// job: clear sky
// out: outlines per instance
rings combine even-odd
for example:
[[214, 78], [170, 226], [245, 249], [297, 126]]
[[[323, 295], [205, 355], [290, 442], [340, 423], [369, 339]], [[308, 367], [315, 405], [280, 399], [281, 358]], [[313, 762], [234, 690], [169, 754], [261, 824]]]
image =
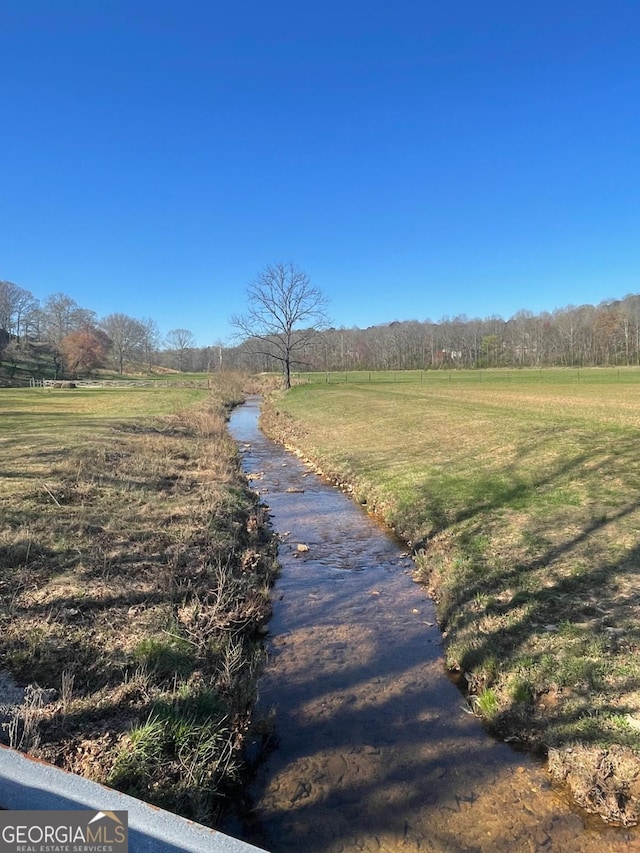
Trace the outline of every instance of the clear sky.
[[231, 338], [230, 315], [243, 311], [246, 284], [268, 263], [294, 261], [327, 296], [334, 325], [363, 327], [396, 319], [508, 316], [523, 308], [536, 312], [615, 298], [640, 291], [640, 5], [634, 0], [559, 0], [518, 3], [511, 0], [244, 0], [1, 0], [0, 7], [1, 68], [0, 75], [0, 275], [42, 297], [61, 291], [102, 316], [115, 311], [158, 321], [161, 331], [189, 328], [202, 346]]

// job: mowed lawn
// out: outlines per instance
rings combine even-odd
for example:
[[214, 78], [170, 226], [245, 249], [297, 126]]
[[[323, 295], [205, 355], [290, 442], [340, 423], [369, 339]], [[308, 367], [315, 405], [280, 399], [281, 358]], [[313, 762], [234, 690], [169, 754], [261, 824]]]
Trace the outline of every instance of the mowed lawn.
[[446, 664], [466, 685], [471, 705], [498, 734], [548, 753], [553, 772], [570, 783], [582, 804], [614, 820], [633, 823], [639, 816], [640, 698], [640, 374], [635, 371], [557, 371], [548, 375], [498, 371], [492, 373], [415, 378], [413, 382], [349, 377], [349, 381], [300, 385], [277, 399], [265, 419], [268, 430], [298, 449], [327, 475], [351, 487], [355, 498], [386, 520], [414, 548], [418, 575], [436, 599], [445, 642]]
[[[206, 400], [209, 392], [205, 390], [177, 388], [72, 389], [31, 388], [27, 389], [0, 389], [0, 500], [12, 501], [14, 509], [22, 499], [25, 486], [29, 491], [38, 477], [48, 478], [65, 468], [71, 458], [79, 454], [81, 467], [86, 467], [96, 447], [116, 449], [122, 438], [121, 428], [127, 423], [150, 422], [155, 418], [178, 413]], [[83, 446], [88, 453], [82, 455]]]
[[150, 387], [146, 388], [92, 388], [58, 389], [54, 388], [0, 389], [0, 439], [15, 437], [17, 433], [25, 437], [32, 435], [47, 436], [52, 426], [56, 432], [68, 424], [73, 428], [91, 428], [98, 424], [143, 417], [166, 415], [187, 408], [197, 402], [206, 399], [209, 393], [206, 389]]

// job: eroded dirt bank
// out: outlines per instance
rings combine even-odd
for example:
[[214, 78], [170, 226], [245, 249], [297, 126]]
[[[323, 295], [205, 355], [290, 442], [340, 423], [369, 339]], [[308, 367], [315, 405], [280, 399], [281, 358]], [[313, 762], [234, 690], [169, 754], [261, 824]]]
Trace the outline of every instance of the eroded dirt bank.
[[432, 603], [413, 579], [413, 564], [401, 546], [346, 496], [325, 483], [294, 456], [263, 437], [257, 428], [258, 402], [254, 401], [233, 414], [230, 427], [245, 451], [245, 469], [269, 509], [280, 540], [281, 575], [277, 583], [268, 650], [270, 659], [260, 684], [261, 713], [273, 717], [274, 735], [248, 794], [246, 809], [228, 830], [270, 850], [321, 853], [364, 851], [573, 851], [580, 852], [640, 850], [640, 840], [633, 830], [609, 828], [571, 806], [563, 789], [556, 789], [541, 764], [487, 735], [445, 673], [439, 632]]

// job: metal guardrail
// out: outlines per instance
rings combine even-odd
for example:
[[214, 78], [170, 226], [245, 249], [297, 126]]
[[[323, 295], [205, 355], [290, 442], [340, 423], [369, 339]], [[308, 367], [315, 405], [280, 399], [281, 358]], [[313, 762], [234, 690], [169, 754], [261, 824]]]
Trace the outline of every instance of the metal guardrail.
[[128, 811], [129, 853], [264, 853], [261, 849], [173, 814], [44, 762], [36, 760], [11, 748], [0, 745], [0, 808], [22, 810], [65, 810], [86, 809], [100, 811]]

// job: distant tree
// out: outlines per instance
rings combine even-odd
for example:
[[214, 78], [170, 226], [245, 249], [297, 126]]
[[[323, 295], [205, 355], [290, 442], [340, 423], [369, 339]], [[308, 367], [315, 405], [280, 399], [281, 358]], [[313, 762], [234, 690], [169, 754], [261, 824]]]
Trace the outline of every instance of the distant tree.
[[62, 357], [56, 346], [48, 342], [34, 341], [29, 341], [28, 345], [35, 375], [39, 377], [46, 375], [53, 366], [56, 377], [58, 376], [59, 370], [56, 360]]
[[187, 353], [189, 364], [188, 370], [195, 372], [210, 372], [212, 356], [212, 347], [193, 347]]
[[106, 365], [111, 343], [107, 334], [103, 331], [94, 327], [85, 327], [66, 336], [61, 342], [59, 348], [68, 373], [75, 375], [82, 373], [91, 374], [96, 368]]
[[112, 357], [118, 372], [122, 374], [126, 363], [138, 364], [143, 362], [147, 337], [147, 329], [143, 323], [125, 314], [119, 313], [114, 313], [102, 319], [100, 326], [107, 335], [110, 341], [112, 349]]
[[161, 336], [156, 321], [147, 318], [140, 321], [144, 331], [142, 343], [143, 358], [147, 368], [150, 371], [157, 357], [160, 346]]
[[62, 293], [57, 293], [48, 297], [41, 309], [42, 315], [40, 325], [40, 333], [43, 338], [57, 345], [70, 333], [88, 325], [95, 325], [96, 316], [94, 311], [81, 308], [72, 298]]
[[0, 283], [0, 328], [10, 334], [13, 330], [12, 314], [13, 292], [19, 288], [11, 282], [3, 280]]
[[326, 311], [326, 300], [321, 291], [312, 285], [306, 272], [291, 263], [287, 264], [277, 263], [264, 268], [247, 289], [248, 308], [245, 314], [233, 316], [231, 322], [241, 333], [257, 343], [256, 353], [274, 360], [280, 364], [286, 389], [291, 388], [291, 369], [293, 365], [303, 363], [298, 360], [298, 354], [302, 353], [315, 332], [328, 326]]
[[20, 339], [24, 338], [30, 341], [41, 341], [40, 329], [42, 320], [42, 309], [39, 301], [35, 298], [26, 305], [19, 318], [20, 324]]
[[5, 349], [12, 339], [10, 333], [5, 330], [5, 329], [0, 327], [0, 364], [2, 360], [3, 354]]
[[166, 344], [168, 348], [174, 352], [176, 365], [179, 371], [184, 372], [187, 363], [189, 352], [195, 347], [196, 341], [195, 335], [191, 331], [181, 328], [170, 330], [166, 337]]
[[14, 379], [18, 367], [25, 357], [25, 353], [20, 343], [16, 339], [12, 339], [3, 350], [2, 356], [8, 367], [8, 374], [10, 379]]
[[520, 310], [509, 319], [506, 330], [510, 361], [515, 365], [522, 367], [533, 363], [533, 353], [534, 337], [532, 333], [534, 316], [531, 311]]
[[23, 332], [23, 323], [25, 316], [37, 306], [37, 301], [30, 292], [9, 281], [0, 281], [0, 328], [15, 335], [19, 340]]
[[223, 370], [223, 357], [227, 346], [225, 342], [222, 338], [218, 338], [214, 343], [214, 347], [210, 349], [209, 359], [207, 368], [207, 372], [210, 372], [214, 364], [220, 372]]

